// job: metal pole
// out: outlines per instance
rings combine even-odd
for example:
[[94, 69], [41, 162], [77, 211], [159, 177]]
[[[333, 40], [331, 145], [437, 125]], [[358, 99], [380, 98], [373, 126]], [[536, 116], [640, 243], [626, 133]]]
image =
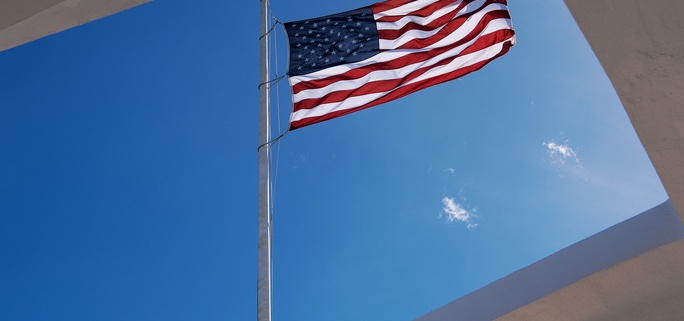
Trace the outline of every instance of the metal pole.
[[[269, 146], [265, 145], [258, 152], [258, 244], [258, 268], [257, 291], [257, 315], [258, 321], [271, 321], [271, 236], [270, 207]], [[261, 0], [261, 16], [260, 67], [259, 111], [260, 115], [259, 126], [259, 145], [270, 141], [269, 93], [268, 86], [269, 77], [268, 43], [269, 39], [268, 30], [269, 32], [268, 0]]]

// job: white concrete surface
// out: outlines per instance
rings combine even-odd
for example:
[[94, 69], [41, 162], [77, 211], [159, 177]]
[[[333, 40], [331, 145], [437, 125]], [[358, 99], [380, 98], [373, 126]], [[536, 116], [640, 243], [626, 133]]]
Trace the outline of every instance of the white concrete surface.
[[0, 0], [0, 52], [69, 28], [77, 26], [149, 1], [151, 0]]
[[497, 321], [584, 321], [588, 320], [621, 321], [679, 321], [684, 319], [684, 240], [679, 240], [620, 263], [607, 269], [601, 271], [559, 290], [532, 303], [523, 306], [497, 319]]
[[[465, 320], [469, 321], [490, 320], [605, 320], [601, 318], [573, 318], [578, 315], [603, 316], [604, 303], [613, 299], [615, 306], [628, 302], [633, 306], [635, 300], [619, 300], [615, 294], [631, 297], [644, 291], [659, 290], [648, 286], [642, 291], [636, 291], [643, 284], [662, 284], [662, 278], [668, 275], [662, 272], [674, 263], [684, 268], [684, 251], [672, 255], [673, 250], [667, 251], [667, 260], [654, 260], [650, 252], [659, 253], [660, 249], [674, 243], [684, 245], [684, 227], [670, 201], [603, 231], [509, 275], [421, 317], [417, 321]], [[670, 272], [670, 277], [678, 277], [679, 282], [671, 282], [660, 288], [665, 293], [677, 293], [679, 289], [684, 290], [684, 269]], [[614, 287], [629, 285], [630, 291], [610, 292], [607, 283], [618, 282]], [[652, 275], [648, 269], [643, 271], [645, 275], [638, 275], [640, 263], [649, 264], [657, 273]], [[596, 305], [593, 311], [588, 308], [587, 297]], [[624, 269], [637, 269], [626, 274], [621, 274]], [[564, 295], [556, 295], [557, 291], [570, 292]], [[575, 308], [583, 313], [568, 313]], [[597, 273], [607, 275], [595, 280]], [[531, 304], [539, 299], [543, 303]], [[592, 301], [604, 294], [606, 297]], [[550, 306], [546, 301], [554, 301]]]

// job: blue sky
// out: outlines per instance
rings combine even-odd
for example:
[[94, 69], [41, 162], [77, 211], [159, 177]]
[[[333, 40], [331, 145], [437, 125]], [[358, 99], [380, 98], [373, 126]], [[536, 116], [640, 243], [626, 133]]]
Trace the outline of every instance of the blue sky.
[[[9, 320], [252, 320], [256, 318], [258, 70], [259, 5], [225, 1], [192, 2], [160, 0], [0, 53], [0, 289], [0, 319]], [[593, 234], [663, 202], [668, 199], [612, 87], [562, 1], [509, 1], [518, 42], [510, 52], [476, 73], [361, 112], [291, 132], [274, 148], [277, 164], [274, 222], [274, 320], [411, 320]], [[272, 1], [273, 13], [280, 21], [293, 21], [367, 6], [369, 1], [317, 2], [306, 0]], [[282, 129], [286, 127], [290, 103], [288, 83], [281, 81], [273, 93], [274, 120], [280, 113]], [[277, 29], [277, 74], [284, 75], [287, 62], [285, 33]]]

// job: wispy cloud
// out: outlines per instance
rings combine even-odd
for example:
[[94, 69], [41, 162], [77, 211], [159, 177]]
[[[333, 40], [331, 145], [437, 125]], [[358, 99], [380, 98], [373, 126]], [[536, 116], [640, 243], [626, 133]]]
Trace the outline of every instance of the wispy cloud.
[[[298, 169], [302, 167], [313, 166], [309, 163], [311, 158], [311, 157], [310, 153], [300, 154], [296, 154], [290, 153], [290, 157], [291, 155], [293, 160], [291, 165], [290, 165], [292, 169]], [[315, 165], [313, 165], [317, 167], [319, 166]]]
[[576, 164], [580, 164], [580, 160], [577, 154], [567, 143], [563, 144], [559, 144], [552, 140], [549, 142], [544, 142], [543, 144], [548, 150], [549, 155], [552, 159], [561, 163], [561, 164], [565, 164], [566, 161], [570, 160], [574, 160]]
[[447, 221], [450, 223], [454, 221], [457, 221], [465, 223], [467, 228], [472, 230], [476, 228], [477, 224], [473, 223], [472, 220], [474, 216], [474, 210], [469, 211], [465, 209], [462, 205], [457, 203], [454, 198], [444, 197], [442, 199], [443, 208], [439, 216], [446, 215]]
[[454, 174], [455, 173], [455, 169], [453, 168], [448, 167], [443, 171], [450, 173], [450, 174]]

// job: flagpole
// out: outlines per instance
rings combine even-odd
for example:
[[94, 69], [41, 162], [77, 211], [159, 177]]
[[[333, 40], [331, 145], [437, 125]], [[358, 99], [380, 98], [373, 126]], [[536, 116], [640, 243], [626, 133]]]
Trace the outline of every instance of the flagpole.
[[[258, 321], [271, 321], [271, 231], [270, 202], [269, 151], [270, 147], [267, 143], [258, 150], [258, 265], [257, 288], [257, 315]], [[268, 85], [269, 79], [269, 68], [268, 47], [269, 35], [268, 0], [261, 0], [260, 59], [259, 113], [259, 142], [260, 146], [270, 140], [270, 105]]]

